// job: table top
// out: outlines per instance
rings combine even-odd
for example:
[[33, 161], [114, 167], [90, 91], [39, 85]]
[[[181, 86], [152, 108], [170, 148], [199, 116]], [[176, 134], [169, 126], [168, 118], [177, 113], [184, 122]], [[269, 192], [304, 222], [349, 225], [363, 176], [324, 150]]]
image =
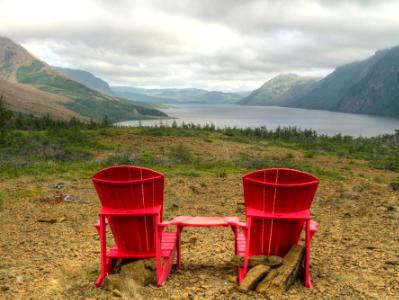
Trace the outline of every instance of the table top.
[[190, 216], [179, 216], [168, 222], [168, 223], [183, 226], [202, 227], [229, 226], [233, 223], [239, 222], [239, 218], [237, 217], [216, 217], [198, 216], [194, 217]]

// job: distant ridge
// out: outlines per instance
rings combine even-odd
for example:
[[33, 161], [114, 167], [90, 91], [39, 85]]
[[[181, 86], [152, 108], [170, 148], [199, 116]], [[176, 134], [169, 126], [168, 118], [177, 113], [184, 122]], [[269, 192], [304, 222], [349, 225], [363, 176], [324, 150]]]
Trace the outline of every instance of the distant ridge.
[[294, 74], [281, 74], [271, 79], [265, 83], [258, 89], [254, 91], [248, 96], [239, 101], [239, 104], [250, 105], [284, 106], [287, 101], [300, 97], [313, 87], [319, 79], [314, 77], [304, 77]]
[[5, 99], [13, 110], [40, 115], [48, 113], [57, 118], [68, 118], [72, 116], [84, 119], [91, 119], [101, 120], [106, 114], [111, 121], [166, 117], [164, 113], [149, 106], [129, 101], [94, 90], [58, 72], [42, 61], [33, 56], [21, 46], [4, 37], [0, 37], [0, 94], [4, 94]]
[[83, 84], [92, 89], [94, 89], [107, 94], [109, 95], [113, 95], [113, 93], [108, 83], [102, 79], [98, 77], [87, 71], [76, 69], [66, 68], [55, 66], [51, 67], [61, 73], [74, 80]]
[[238, 103], [246, 105], [273, 105], [300, 108], [328, 110], [335, 111], [378, 115], [399, 118], [399, 46], [377, 51], [372, 57], [336, 68], [331, 74], [320, 80], [301, 83], [296, 79], [301, 78], [284, 75], [278, 76], [267, 82], [260, 88]]
[[216, 91], [209, 91], [201, 89], [191, 88], [186, 88], [152, 89], [148, 89], [125, 86], [112, 86], [111, 88], [114, 93], [129, 99], [153, 103], [186, 103], [209, 104], [229, 104], [235, 103], [243, 98], [243, 96], [237, 93], [233, 93]]

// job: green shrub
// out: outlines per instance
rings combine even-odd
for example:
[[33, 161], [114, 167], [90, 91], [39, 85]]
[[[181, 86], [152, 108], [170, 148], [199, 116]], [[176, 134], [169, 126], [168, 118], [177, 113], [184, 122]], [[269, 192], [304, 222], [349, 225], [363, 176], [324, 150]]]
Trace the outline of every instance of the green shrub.
[[132, 165], [136, 164], [137, 160], [135, 156], [131, 153], [127, 151], [121, 151], [112, 154], [108, 156], [104, 162], [107, 166], [114, 165]]
[[216, 173], [216, 177], [223, 178], [225, 178], [227, 175], [227, 173], [225, 169], [220, 169], [222, 170], [217, 170]]
[[185, 163], [189, 163], [193, 161], [193, 155], [188, 148], [183, 145], [184, 144], [180, 144], [176, 147], [174, 147], [169, 150], [168, 155], [169, 160], [174, 163], [180, 164]]

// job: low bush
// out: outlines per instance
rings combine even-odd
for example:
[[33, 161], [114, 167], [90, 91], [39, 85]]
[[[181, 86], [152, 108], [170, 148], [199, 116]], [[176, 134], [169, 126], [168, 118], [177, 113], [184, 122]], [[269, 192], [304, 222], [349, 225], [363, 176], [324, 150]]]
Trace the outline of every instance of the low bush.
[[179, 144], [178, 146], [170, 148], [170, 149], [167, 155], [168, 159], [173, 163], [177, 164], [188, 163], [192, 162], [194, 158], [192, 153], [191, 153], [189, 149], [182, 144]]

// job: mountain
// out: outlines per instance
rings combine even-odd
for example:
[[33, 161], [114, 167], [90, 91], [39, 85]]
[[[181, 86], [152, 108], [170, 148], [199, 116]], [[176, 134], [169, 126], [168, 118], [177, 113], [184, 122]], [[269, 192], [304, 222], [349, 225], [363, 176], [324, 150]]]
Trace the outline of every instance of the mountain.
[[108, 83], [100, 78], [97, 77], [91, 73], [83, 70], [67, 68], [52, 66], [52, 68], [59, 72], [76, 81], [79, 82], [92, 89], [111, 95], [113, 94]]
[[209, 91], [201, 89], [192, 88], [176, 89], [171, 88], [169, 89], [149, 89], [121, 86], [112, 86], [111, 89], [116, 94], [129, 99], [153, 103], [191, 103], [214, 104], [235, 103], [243, 97], [236, 93], [231, 93], [216, 91]]
[[283, 74], [275, 77], [266, 82], [258, 89], [254, 91], [249, 95], [237, 103], [247, 105], [256, 105], [279, 106], [283, 106], [290, 100], [299, 98], [314, 87], [318, 80], [318, 78], [310, 77], [304, 77], [294, 74]]
[[364, 60], [358, 61], [336, 68], [331, 74], [320, 80], [298, 81], [299, 76], [285, 75], [278, 76], [267, 82], [263, 86], [241, 101], [240, 104], [253, 105], [274, 105], [299, 108], [327, 110], [354, 113], [371, 114], [399, 118], [399, 45], [392, 48], [378, 51], [372, 56]]
[[73, 116], [83, 119], [92, 118], [98, 120], [102, 119], [106, 114], [111, 121], [150, 118], [167, 116], [162, 112], [150, 106], [132, 102], [119, 97], [111, 96], [90, 88], [58, 72], [42, 61], [34, 57], [22, 47], [5, 37], [0, 37], [0, 94], [4, 94], [6, 100], [13, 110], [41, 115], [49, 113], [54, 116], [66, 119]]
[[314, 109], [322, 109], [345, 112], [373, 114], [399, 118], [399, 46], [393, 48], [384, 50], [377, 51], [374, 55], [367, 59], [342, 66], [320, 81], [315, 88], [298, 99], [293, 99], [289, 106]]

